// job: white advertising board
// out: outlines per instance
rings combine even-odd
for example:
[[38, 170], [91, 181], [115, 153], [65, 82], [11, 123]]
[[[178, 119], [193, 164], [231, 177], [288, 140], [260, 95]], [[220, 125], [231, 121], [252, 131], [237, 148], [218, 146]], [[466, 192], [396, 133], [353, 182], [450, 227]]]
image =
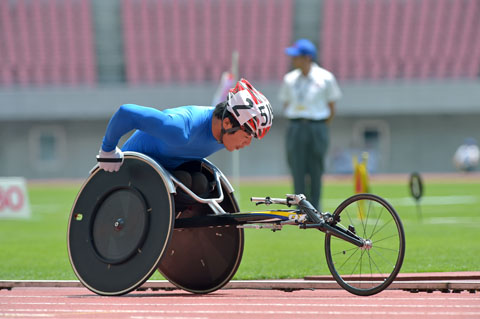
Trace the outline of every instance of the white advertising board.
[[0, 219], [9, 218], [9, 219], [14, 218], [26, 219], [31, 216], [31, 212], [25, 179], [21, 177], [0, 177]]

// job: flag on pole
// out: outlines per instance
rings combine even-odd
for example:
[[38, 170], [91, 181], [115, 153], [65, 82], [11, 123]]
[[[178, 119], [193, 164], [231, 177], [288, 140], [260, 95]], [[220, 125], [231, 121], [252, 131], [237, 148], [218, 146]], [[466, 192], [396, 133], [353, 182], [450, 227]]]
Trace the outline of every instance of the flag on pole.
[[212, 106], [216, 106], [219, 102], [226, 101], [229, 90], [233, 87], [234, 87], [234, 81], [235, 81], [233, 73], [225, 71], [222, 74], [219, 85], [214, 95], [212, 102]]
[[[359, 163], [357, 156], [353, 156], [354, 178], [354, 190], [355, 194], [365, 193], [369, 193], [369, 184], [367, 164], [368, 157], [368, 153], [364, 152], [362, 155], [362, 159]], [[358, 217], [363, 220], [365, 217], [365, 209], [363, 201], [358, 201]]]
[[362, 159], [359, 163], [357, 156], [353, 156], [354, 176], [354, 190], [356, 194], [363, 193], [369, 193], [369, 182], [368, 171], [367, 167], [368, 153], [364, 152], [362, 155]]

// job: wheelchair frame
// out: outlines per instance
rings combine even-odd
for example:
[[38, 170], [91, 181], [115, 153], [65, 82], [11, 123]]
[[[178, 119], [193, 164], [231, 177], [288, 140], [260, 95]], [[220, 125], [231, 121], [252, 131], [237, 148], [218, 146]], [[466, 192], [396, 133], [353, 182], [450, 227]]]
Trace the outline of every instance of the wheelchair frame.
[[[156, 268], [170, 281], [179, 288], [195, 293], [208, 293], [221, 288], [233, 277], [240, 264], [243, 248], [244, 228], [269, 229], [276, 231], [287, 225], [297, 226], [301, 229], [316, 229], [325, 233], [325, 248], [327, 263], [333, 277], [341, 287], [356, 295], [372, 295], [386, 289], [396, 277], [402, 265], [405, 251], [405, 236], [399, 216], [390, 204], [380, 197], [370, 194], [358, 194], [348, 198], [338, 206], [334, 213], [318, 212], [302, 194], [287, 194], [286, 198], [254, 197], [250, 200], [259, 204], [282, 204], [290, 208], [247, 212], [240, 212], [233, 194], [233, 188], [222, 172], [206, 159], [201, 160], [201, 168], [209, 171], [215, 183], [215, 197], [203, 198], [194, 193], [160, 165], [146, 155], [134, 152], [125, 152], [125, 162], [119, 174], [100, 171], [97, 164], [90, 172], [90, 176], [82, 187], [72, 209], [69, 222], [68, 247], [71, 264], [77, 276], [86, 287], [101, 295], [120, 295], [137, 288], [148, 279]], [[120, 236], [124, 229], [111, 228], [105, 221], [109, 218], [118, 222], [123, 215], [111, 208], [103, 208], [110, 195], [118, 197], [118, 185], [133, 192], [139, 192], [152, 213], [147, 217], [143, 232], [147, 234], [145, 241], [139, 240], [139, 252], [154, 239], [164, 245], [162, 251], [153, 249], [151, 254], [161, 254], [150, 258], [151, 264], [147, 271], [140, 262], [143, 254], [132, 251], [132, 257], [118, 263], [98, 262], [98, 247], [106, 240], [119, 245], [115, 254], [104, 248], [106, 255], [124, 254]], [[75, 217], [78, 213], [77, 202], [92, 183], [94, 187], [102, 182], [113, 190], [95, 198], [97, 203], [88, 209], [89, 224], [76, 222]], [[167, 205], [165, 201], [158, 201], [148, 190], [160, 181], [157, 177], [148, 188], [141, 179], [151, 178], [153, 170], [159, 175], [166, 191], [174, 202]], [[194, 199], [196, 203], [176, 212], [174, 199], [178, 188]], [[162, 238], [149, 239], [155, 232], [150, 221], [155, 221], [158, 214], [167, 222], [173, 219], [166, 233], [158, 236]], [[78, 265], [85, 254], [90, 259], [99, 275], [85, 279], [87, 271]], [[116, 280], [122, 271], [135, 273], [137, 279], [126, 279], [113, 288], [109, 286], [109, 281]], [[125, 212], [126, 226], [134, 223], [143, 212], [131, 217]], [[140, 238], [137, 230], [131, 226], [128, 235]], [[98, 231], [96, 236], [92, 229], [106, 228], [106, 235]], [[90, 238], [81, 246], [77, 242], [85, 237]], [[194, 247], [193, 243], [201, 243], [202, 248]], [[379, 232], [389, 231], [379, 239]], [[348, 219], [348, 226], [342, 224], [343, 219]], [[129, 195], [135, 203], [136, 199], [134, 195]], [[157, 200], [157, 205], [149, 205]], [[118, 211], [124, 206], [116, 206]], [[98, 281], [104, 281], [96, 287]], [[367, 273], [362, 272], [369, 267]], [[109, 276], [109, 280], [102, 279]]]

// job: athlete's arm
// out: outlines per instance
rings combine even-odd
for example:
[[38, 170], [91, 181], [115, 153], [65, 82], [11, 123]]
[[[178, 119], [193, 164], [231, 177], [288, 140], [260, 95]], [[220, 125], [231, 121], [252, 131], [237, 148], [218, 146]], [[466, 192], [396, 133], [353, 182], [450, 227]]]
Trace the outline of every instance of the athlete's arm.
[[185, 130], [185, 121], [182, 116], [167, 114], [157, 109], [131, 104], [125, 104], [120, 107], [110, 120], [106, 130], [102, 145], [102, 149], [106, 152], [114, 150], [122, 136], [134, 129], [140, 130], [157, 137], [167, 137], [172, 143], [181, 144], [185, 142], [187, 137]]

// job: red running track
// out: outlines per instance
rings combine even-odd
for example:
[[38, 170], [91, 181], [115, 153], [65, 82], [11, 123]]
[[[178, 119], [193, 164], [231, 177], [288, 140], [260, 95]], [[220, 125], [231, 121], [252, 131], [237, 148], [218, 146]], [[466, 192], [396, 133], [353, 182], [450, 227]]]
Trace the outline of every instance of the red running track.
[[342, 290], [304, 290], [289, 292], [274, 290], [225, 289], [206, 295], [195, 295], [178, 290], [174, 291], [136, 291], [121, 297], [105, 297], [96, 295], [83, 288], [14, 288], [10, 290], [0, 290], [0, 317], [31, 318], [115, 318], [154, 319], [167, 318], [174, 319], [193, 318], [197, 319], [214, 318], [242, 319], [285, 318], [352, 318], [356, 319], [369, 318], [406, 318], [437, 319], [480, 318], [480, 294], [464, 292], [460, 293], [414, 293], [398, 290], [387, 290], [374, 296], [366, 297], [359, 297]]

